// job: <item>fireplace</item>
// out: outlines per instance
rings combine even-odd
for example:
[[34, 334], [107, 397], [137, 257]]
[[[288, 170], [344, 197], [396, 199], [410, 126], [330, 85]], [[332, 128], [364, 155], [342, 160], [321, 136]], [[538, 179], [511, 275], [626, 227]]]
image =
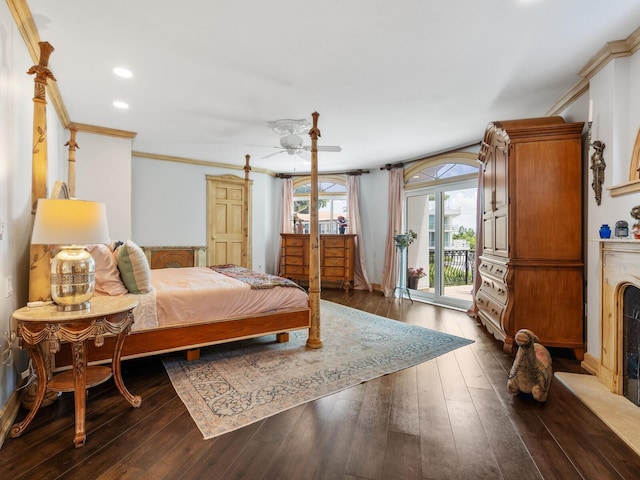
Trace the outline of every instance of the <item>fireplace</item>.
[[610, 240], [601, 242], [601, 347], [600, 364], [598, 370], [598, 379], [613, 393], [623, 395], [636, 405], [640, 405], [639, 363], [640, 359], [640, 240]]
[[623, 395], [637, 406], [640, 406], [639, 383], [640, 339], [640, 288], [633, 285], [627, 285], [623, 292], [623, 302], [622, 306], [623, 316]]

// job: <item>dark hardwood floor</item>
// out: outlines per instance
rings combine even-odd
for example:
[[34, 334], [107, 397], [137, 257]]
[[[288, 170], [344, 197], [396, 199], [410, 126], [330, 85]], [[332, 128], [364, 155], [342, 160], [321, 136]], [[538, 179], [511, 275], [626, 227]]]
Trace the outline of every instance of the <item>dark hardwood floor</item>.
[[[205, 441], [175, 392], [158, 357], [123, 361], [123, 378], [130, 391], [143, 397], [142, 408], [132, 409], [109, 381], [88, 391], [86, 426], [88, 435], [85, 447], [76, 450], [73, 445], [73, 395], [65, 393], [55, 404], [42, 409], [21, 438], [7, 438], [0, 452], [0, 479], [237, 479], [481, 479], [595, 479], [640, 479], [640, 458], [558, 381], [554, 381], [546, 404], [508, 394], [505, 383], [513, 358], [502, 352], [501, 344], [464, 313], [416, 302], [387, 300], [378, 293], [352, 292], [324, 289], [321, 297], [372, 313], [470, 338], [476, 343], [430, 361], [295, 408], [211, 440]], [[563, 350], [552, 350], [555, 371], [581, 372], [580, 363]]]

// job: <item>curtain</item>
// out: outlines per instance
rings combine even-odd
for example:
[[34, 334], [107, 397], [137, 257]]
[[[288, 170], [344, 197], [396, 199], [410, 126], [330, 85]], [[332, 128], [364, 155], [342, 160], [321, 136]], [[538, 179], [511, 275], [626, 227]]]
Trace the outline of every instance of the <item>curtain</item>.
[[369, 282], [365, 267], [364, 250], [364, 237], [358, 234], [362, 231], [360, 217], [360, 204], [359, 200], [360, 182], [360, 175], [347, 175], [347, 199], [349, 224], [349, 233], [356, 234], [355, 241], [354, 276], [354, 288], [356, 289], [372, 291], [372, 287]]
[[481, 279], [479, 273], [480, 258], [483, 248], [483, 220], [484, 176], [484, 162], [480, 166], [478, 176], [477, 198], [476, 213], [476, 239], [474, 265], [472, 291], [473, 303], [466, 313], [470, 316], [477, 317], [478, 309], [476, 303], [475, 295], [479, 288]]
[[388, 213], [387, 237], [385, 249], [385, 257], [382, 282], [382, 291], [386, 298], [392, 296], [395, 288], [395, 245], [394, 236], [401, 231], [402, 225], [403, 198], [404, 192], [404, 171], [402, 167], [394, 168], [389, 171]]
[[[281, 178], [281, 207], [280, 230], [281, 233], [292, 233], [293, 231], [292, 224], [293, 226], [293, 182], [292, 178]], [[281, 257], [282, 259], [282, 247], [280, 241], [277, 254], [278, 261], [277, 270], [277, 274], [281, 274], [282, 264]]]

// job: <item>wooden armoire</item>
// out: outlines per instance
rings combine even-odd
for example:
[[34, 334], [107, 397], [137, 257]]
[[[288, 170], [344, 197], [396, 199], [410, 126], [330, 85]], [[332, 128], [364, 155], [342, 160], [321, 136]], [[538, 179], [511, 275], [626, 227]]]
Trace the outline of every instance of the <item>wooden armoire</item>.
[[567, 123], [560, 116], [489, 123], [486, 130], [479, 157], [483, 164], [483, 247], [479, 266], [480, 286], [475, 296], [479, 319], [496, 338], [504, 342], [504, 350], [513, 354], [517, 348], [513, 337], [522, 327], [532, 330], [544, 346], [571, 348], [580, 360], [584, 354], [584, 328], [583, 187], [582, 137], [583, 123]]

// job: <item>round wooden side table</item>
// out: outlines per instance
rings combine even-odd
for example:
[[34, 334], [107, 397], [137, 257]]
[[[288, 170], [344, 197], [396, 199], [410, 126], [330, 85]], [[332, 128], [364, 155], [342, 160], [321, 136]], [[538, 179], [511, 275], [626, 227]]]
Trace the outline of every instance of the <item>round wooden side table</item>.
[[[36, 397], [32, 408], [24, 420], [13, 425], [10, 433], [13, 438], [21, 435], [35, 416], [44, 399], [47, 388], [59, 392], [74, 392], [75, 412], [75, 432], [74, 443], [77, 448], [85, 444], [86, 389], [104, 382], [113, 376], [116, 387], [128, 402], [134, 407], [141, 406], [141, 397], [132, 395], [126, 388], [121, 377], [120, 358], [124, 342], [133, 322], [133, 310], [139, 301], [133, 296], [99, 296], [92, 298], [90, 309], [70, 312], [59, 312], [54, 304], [37, 307], [24, 307], [15, 311], [12, 316], [17, 323], [17, 334], [20, 346], [28, 351], [34, 365], [37, 377]], [[111, 366], [86, 366], [86, 343], [91, 337], [98, 348], [103, 345], [105, 335], [117, 335]], [[48, 353], [52, 354], [59, 351], [61, 341], [72, 342], [73, 364], [72, 369], [55, 375], [50, 378], [43, 355]], [[44, 348], [39, 347], [45, 341]]]

